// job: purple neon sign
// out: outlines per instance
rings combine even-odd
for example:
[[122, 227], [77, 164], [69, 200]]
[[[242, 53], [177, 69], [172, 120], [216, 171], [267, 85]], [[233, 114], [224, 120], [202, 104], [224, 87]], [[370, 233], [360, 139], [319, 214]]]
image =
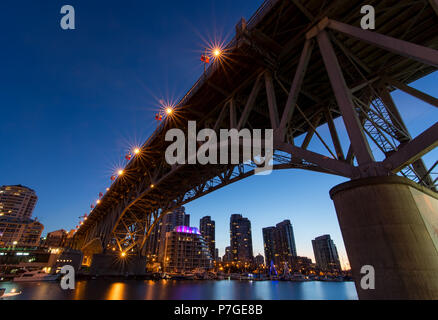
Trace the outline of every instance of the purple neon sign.
[[195, 227], [181, 226], [177, 226], [174, 230], [177, 232], [182, 233], [195, 234], [200, 235], [199, 229]]

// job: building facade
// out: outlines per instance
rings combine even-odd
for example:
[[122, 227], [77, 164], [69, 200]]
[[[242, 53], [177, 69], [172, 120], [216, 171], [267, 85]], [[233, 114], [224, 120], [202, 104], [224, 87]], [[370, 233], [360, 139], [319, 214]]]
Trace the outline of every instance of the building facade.
[[61, 230], [57, 230], [52, 232], [49, 232], [46, 237], [41, 243], [41, 246], [48, 248], [61, 248], [65, 246], [67, 241], [68, 233], [66, 230], [62, 229]]
[[264, 251], [265, 255], [266, 265], [270, 265], [272, 261], [275, 265], [276, 256], [275, 258], [276, 248], [276, 228], [274, 227], [268, 227], [262, 229], [264, 245]]
[[260, 266], [264, 265], [264, 259], [263, 255], [259, 254], [254, 258], [254, 262], [256, 266]]
[[26, 220], [32, 218], [32, 213], [35, 207], [38, 198], [37, 197], [35, 191], [31, 189], [21, 185], [15, 185], [11, 186], [0, 186], [0, 216], [6, 216], [18, 219]]
[[262, 229], [263, 235], [264, 247], [266, 262], [267, 265], [270, 265], [272, 261], [276, 266], [284, 266], [285, 263], [287, 263], [289, 267], [294, 265], [297, 255], [296, 246], [294, 237], [293, 228], [290, 220], [285, 220], [279, 223], [274, 227], [268, 227]]
[[226, 263], [234, 261], [233, 260], [231, 252], [231, 247], [229, 246], [225, 248], [225, 254], [223, 255], [222, 262]]
[[280, 261], [281, 264], [288, 263], [289, 266], [292, 266], [297, 256], [296, 246], [294, 236], [293, 228], [290, 220], [285, 220], [276, 225], [278, 250]]
[[253, 263], [253, 252], [252, 241], [251, 224], [250, 220], [246, 218], [239, 214], [233, 214], [230, 219], [230, 241], [231, 253], [233, 262], [242, 263]]
[[164, 251], [166, 232], [173, 231], [175, 227], [180, 226], [190, 226], [190, 215], [185, 213], [185, 207], [180, 207], [169, 213], [164, 216], [159, 222], [152, 230], [150, 235], [146, 243], [146, 256], [149, 262], [156, 263], [160, 262], [161, 264], [163, 261]]
[[196, 269], [202, 269], [207, 270], [212, 268], [212, 258], [208, 247], [198, 229], [185, 226], [178, 226], [172, 231], [166, 233], [164, 251], [163, 268], [165, 272], [170, 272], [181, 273], [190, 272]]
[[323, 235], [312, 240], [312, 244], [316, 262], [317, 267], [322, 270], [329, 271], [340, 271], [341, 269], [340, 261], [336, 247], [333, 241], [329, 235]]
[[0, 247], [8, 247], [12, 246], [17, 247], [34, 247], [39, 246], [40, 242], [40, 238], [44, 228], [44, 226], [38, 221], [29, 219], [25, 220], [9, 217], [2, 216], [4, 217], [0, 217]]
[[41, 235], [43, 231], [44, 227], [39, 221], [31, 219], [33, 211], [37, 201], [37, 197], [34, 190], [20, 185], [16, 185], [12, 186], [0, 186], [0, 247], [8, 247], [12, 246], [19, 247], [35, 247], [39, 245]]
[[210, 216], [206, 216], [200, 219], [200, 231], [208, 247], [209, 247], [210, 253], [214, 260], [217, 258], [216, 252], [215, 233], [215, 221], [212, 220]]

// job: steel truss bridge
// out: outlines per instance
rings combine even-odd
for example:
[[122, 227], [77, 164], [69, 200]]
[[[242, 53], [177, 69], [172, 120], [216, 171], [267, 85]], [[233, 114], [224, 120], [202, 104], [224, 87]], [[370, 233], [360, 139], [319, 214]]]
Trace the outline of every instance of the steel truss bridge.
[[[165, 160], [165, 151], [170, 142], [165, 142], [165, 133], [173, 127], [187, 131], [188, 120], [197, 121], [197, 128], [228, 129], [274, 129], [274, 169], [301, 169], [337, 175], [352, 179], [377, 176], [402, 175], [436, 192], [437, 179], [433, 171], [437, 164], [428, 169], [420, 158], [438, 144], [438, 122], [416, 137], [411, 136], [390, 94], [394, 89], [399, 89], [438, 108], [438, 99], [411, 87], [410, 83], [435, 71], [438, 67], [438, 0], [411, 1], [407, 0], [352, 1], [290, 0], [269, 0], [264, 3], [247, 23], [243, 18], [236, 26], [236, 35], [224, 50], [224, 57], [215, 61], [175, 108], [174, 116], [166, 118], [141, 148], [139, 155], [135, 156], [76, 233], [73, 247], [87, 253], [105, 253], [115, 246], [119, 252], [144, 255], [146, 241], [152, 229], [167, 212], [232, 183], [253, 175], [256, 164], [218, 165], [168, 165]], [[374, 6], [376, 13], [376, 29], [371, 31], [360, 29], [360, 8], [366, 4]], [[342, 117], [350, 143], [349, 149], [342, 149], [334, 119]], [[323, 154], [308, 149], [311, 139], [318, 139], [327, 151]], [[330, 135], [322, 137], [316, 129], [324, 124], [328, 125]]]

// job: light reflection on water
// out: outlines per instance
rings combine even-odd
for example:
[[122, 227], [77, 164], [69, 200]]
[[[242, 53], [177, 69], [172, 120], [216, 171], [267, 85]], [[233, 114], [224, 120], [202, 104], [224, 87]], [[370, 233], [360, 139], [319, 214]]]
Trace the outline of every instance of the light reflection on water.
[[6, 293], [15, 288], [18, 292], [22, 290], [22, 294], [9, 299], [44, 300], [163, 300], [357, 300], [356, 290], [353, 282], [293, 282], [271, 281], [232, 281], [228, 280], [218, 281], [187, 281], [165, 280], [158, 281], [146, 280], [100, 280], [77, 281], [75, 290], [64, 291], [60, 288], [59, 283], [53, 282], [27, 283], [16, 283], [10, 282], [0, 283], [0, 288], [6, 288]]

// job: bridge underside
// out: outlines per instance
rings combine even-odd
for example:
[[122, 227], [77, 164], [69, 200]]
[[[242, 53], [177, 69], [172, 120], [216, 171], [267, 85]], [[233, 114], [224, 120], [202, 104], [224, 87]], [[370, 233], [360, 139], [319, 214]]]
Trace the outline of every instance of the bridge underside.
[[[438, 65], [437, 1], [370, 1], [366, 3], [375, 7], [377, 15], [376, 31], [367, 31], [359, 28], [361, 3], [346, 1], [325, 2], [313, 0], [303, 4], [299, 1], [267, 1], [247, 24], [243, 19], [236, 27], [236, 36], [225, 49], [223, 57], [214, 63], [175, 108], [174, 116], [168, 117], [143, 146], [140, 153], [127, 165], [124, 175], [118, 178], [75, 236], [75, 247], [80, 249], [94, 239], [100, 239], [104, 253], [113, 251], [136, 254], [144, 254], [146, 240], [152, 229], [167, 212], [213, 191], [254, 174], [255, 162], [224, 165], [167, 165], [164, 152], [171, 142], [164, 141], [168, 129], [179, 128], [187, 133], [188, 121], [195, 121], [199, 129], [274, 129], [274, 169], [303, 169], [342, 176], [353, 180], [371, 177], [400, 175], [435, 193], [437, 180], [433, 172], [434, 166], [428, 169], [420, 158], [438, 145], [438, 123], [434, 125], [415, 138], [411, 136], [390, 94], [394, 89], [399, 89], [429, 104], [431, 108], [438, 107], [438, 99], [411, 87], [410, 83], [436, 70]], [[333, 122], [340, 117], [350, 142], [349, 148], [342, 147], [339, 137], [340, 125]], [[317, 152], [308, 149], [313, 140], [318, 140], [325, 150]], [[327, 137], [321, 135], [317, 129], [327, 124], [329, 133]]]

